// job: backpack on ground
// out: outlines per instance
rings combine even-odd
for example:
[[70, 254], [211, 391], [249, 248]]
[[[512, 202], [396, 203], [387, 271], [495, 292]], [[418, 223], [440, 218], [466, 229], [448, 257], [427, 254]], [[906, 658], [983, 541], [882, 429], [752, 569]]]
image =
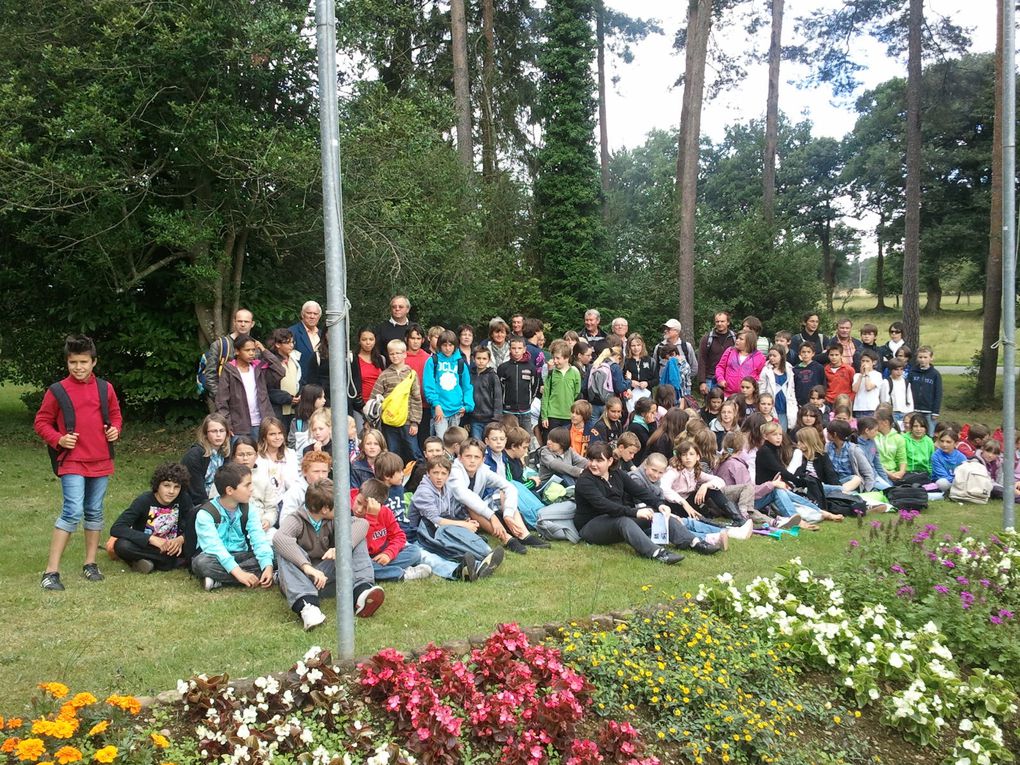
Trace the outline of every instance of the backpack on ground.
[[[207, 390], [207, 381], [210, 371], [206, 352], [202, 354], [199, 360], [196, 375], [196, 391], [199, 396], [204, 395]], [[230, 357], [230, 350], [228, 338], [225, 336], [218, 339], [217, 344], [217, 361], [215, 373], [218, 378], [222, 371], [224, 365]]]
[[[62, 383], [57, 382], [49, 386], [49, 391], [57, 401], [63, 415], [64, 422], [67, 434], [75, 432], [76, 426], [76, 415], [73, 403]], [[104, 379], [95, 377], [97, 387], [102, 420], [105, 428], [111, 427], [109, 412], [109, 383]], [[62, 447], [48, 447], [48, 451], [54, 475], [58, 475], [59, 468], [68, 451]], [[114, 443], [107, 441], [111, 460], [114, 456]]]
[[409, 415], [409, 400], [413, 384], [416, 378], [415, 372], [412, 368], [407, 375], [400, 381], [388, 395], [383, 398], [381, 408], [381, 417], [382, 423], [392, 427], [401, 427], [407, 423]]
[[990, 498], [992, 489], [994, 484], [988, 473], [987, 468], [976, 459], [959, 464], [954, 472], [954, 479], [949, 490], [949, 499], [954, 501], [981, 504], [986, 504]]
[[927, 492], [923, 487], [906, 485], [901, 485], [885, 490], [885, 494], [888, 500], [898, 509], [925, 510], [928, 506], [928, 497]]
[[866, 514], [867, 510], [867, 504], [859, 495], [843, 492], [833, 492], [825, 495], [825, 505], [828, 512], [848, 517], [856, 517]]
[[604, 362], [591, 370], [588, 383], [588, 398], [591, 403], [604, 405], [614, 394], [611, 369], [608, 362]]

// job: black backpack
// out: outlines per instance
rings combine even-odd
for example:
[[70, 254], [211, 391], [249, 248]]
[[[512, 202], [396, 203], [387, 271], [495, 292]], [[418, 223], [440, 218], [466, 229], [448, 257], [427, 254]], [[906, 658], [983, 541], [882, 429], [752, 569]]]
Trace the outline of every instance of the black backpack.
[[923, 487], [915, 486], [900, 485], [885, 490], [885, 497], [898, 509], [907, 509], [920, 510], [927, 509], [928, 505], [928, 496], [926, 491]]
[[[195, 554], [202, 551], [198, 545], [196, 526], [198, 511], [205, 510], [212, 518], [214, 523], [217, 527], [221, 520], [221, 514], [213, 501], [209, 500], [197, 508], [188, 518], [184, 528], [185, 546]], [[241, 515], [241, 526], [248, 551], [252, 551], [253, 547], [249, 535], [248, 528], [249, 506], [245, 504], [238, 504]]]
[[[57, 401], [63, 415], [66, 432], [71, 433], [75, 432], [76, 426], [76, 415], [73, 403], [61, 382], [57, 382], [49, 386], [49, 391]], [[96, 377], [95, 379], [98, 390], [102, 421], [106, 428], [111, 426], [109, 411], [109, 383], [104, 379]], [[58, 474], [59, 468], [68, 451], [62, 447], [48, 447], [51, 464], [54, 475]], [[107, 441], [111, 460], [114, 456], [114, 443]]]
[[831, 493], [825, 496], [825, 506], [828, 512], [848, 517], [855, 517], [860, 515], [864, 515], [867, 511], [867, 503], [858, 495], [840, 491]]

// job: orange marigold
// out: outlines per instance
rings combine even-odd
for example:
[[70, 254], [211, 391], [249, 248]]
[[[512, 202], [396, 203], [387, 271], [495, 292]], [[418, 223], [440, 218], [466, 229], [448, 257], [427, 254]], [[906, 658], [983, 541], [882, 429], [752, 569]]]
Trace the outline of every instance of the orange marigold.
[[45, 753], [45, 746], [43, 740], [36, 738], [30, 738], [19, 741], [15, 748], [14, 754], [22, 761], [37, 762]]
[[55, 751], [54, 756], [59, 765], [67, 765], [82, 760], [83, 755], [77, 748], [69, 746], [65, 746]]
[[76, 719], [69, 720], [65, 719], [59, 719], [54, 722], [49, 735], [54, 738], [61, 739], [67, 739], [74, 735], [77, 731], [79, 726], [79, 721]]
[[77, 708], [70, 702], [66, 702], [59, 708], [58, 719], [70, 720], [76, 718], [77, 714]]
[[13, 752], [20, 741], [20, 738], [16, 737], [13, 737], [6, 739], [2, 745], [0, 745], [0, 753], [9, 753]]
[[92, 694], [88, 692], [81, 692], [74, 695], [74, 696], [69, 703], [76, 708], [80, 708], [97, 703], [98, 699]]
[[69, 693], [69, 689], [65, 684], [54, 682], [49, 682], [45, 683], [41, 683], [37, 686], [54, 698], [59, 699], [65, 697]]
[[154, 732], [149, 734], [153, 744], [156, 748], [163, 749], [169, 747], [169, 741], [165, 736]]
[[114, 694], [107, 698], [105, 702], [113, 706], [128, 712], [133, 715], [137, 715], [141, 710], [141, 704], [134, 696], [123, 696]]
[[23, 720], [20, 718], [10, 718], [7, 722], [6, 727], [8, 730], [20, 728], [23, 724]]
[[109, 745], [97, 751], [93, 756], [93, 760], [100, 763], [112, 763], [117, 756], [118, 752], [117, 747]]
[[47, 719], [44, 718], [33, 720], [31, 729], [31, 733], [35, 735], [42, 735], [40, 736], [50, 735], [54, 723]]
[[98, 735], [106, 731], [110, 724], [108, 720], [102, 720], [97, 723], [88, 731], [87, 735], [90, 736]]

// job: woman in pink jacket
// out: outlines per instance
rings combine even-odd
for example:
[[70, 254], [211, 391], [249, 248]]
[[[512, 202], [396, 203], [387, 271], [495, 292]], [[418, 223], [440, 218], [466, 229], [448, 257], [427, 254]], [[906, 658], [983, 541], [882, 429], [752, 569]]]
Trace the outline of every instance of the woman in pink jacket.
[[751, 330], [745, 329], [737, 333], [734, 346], [725, 350], [716, 367], [715, 376], [718, 385], [722, 387], [727, 397], [740, 392], [740, 383], [743, 378], [749, 376], [757, 380], [766, 363], [766, 358], [762, 352], [757, 349], [757, 335]]

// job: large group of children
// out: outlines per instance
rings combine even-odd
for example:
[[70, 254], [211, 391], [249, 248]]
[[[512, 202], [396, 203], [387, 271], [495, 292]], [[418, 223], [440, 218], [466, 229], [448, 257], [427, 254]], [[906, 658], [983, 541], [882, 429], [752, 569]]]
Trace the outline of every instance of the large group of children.
[[[243, 333], [232, 339], [235, 357], [220, 373], [215, 409], [198, 426], [196, 441], [177, 462], [158, 466], [148, 488], [113, 523], [105, 550], [140, 574], [186, 567], [211, 591], [226, 585], [279, 589], [307, 630], [325, 621], [319, 600], [335, 589], [334, 460], [346, 461], [351, 483], [351, 551], [355, 614], [369, 617], [385, 600], [381, 582], [442, 578], [472, 582], [493, 574], [508, 552], [522, 556], [558, 541], [604, 545], [625, 542], [643, 557], [675, 565], [687, 550], [708, 555], [727, 550], [731, 541], [796, 533], [858, 513], [924, 505], [977, 475], [1001, 498], [1002, 480], [1002, 433], [979, 423], [962, 427], [940, 420], [941, 382], [931, 347], [905, 348], [899, 321], [889, 326], [890, 342], [877, 346], [877, 328], [866, 323], [856, 339], [844, 318], [832, 339], [819, 333], [817, 314], [806, 315], [800, 333], [778, 332], [772, 344], [760, 340], [761, 321], [748, 316], [736, 332], [722, 313], [696, 348], [680, 339], [680, 322], [670, 319], [652, 353], [638, 333], [601, 333], [597, 312], [587, 312], [584, 329], [546, 344], [542, 324], [520, 316], [488, 322], [488, 337], [477, 343], [471, 326], [425, 329], [412, 323], [378, 349], [379, 330], [361, 329], [351, 358], [347, 449], [334, 448], [325, 380], [301, 381], [288, 362], [286, 331], [274, 331], [267, 348]], [[64, 497], [41, 584], [47, 590], [63, 590], [59, 561], [70, 536], [84, 520], [86, 580], [101, 581], [97, 555], [103, 525], [103, 500], [123, 419], [113, 387], [94, 375], [96, 347], [88, 337], [71, 336], [64, 345], [69, 375], [46, 392], [34, 428], [49, 447]], [[291, 375], [288, 394], [278, 395], [284, 374]]]

